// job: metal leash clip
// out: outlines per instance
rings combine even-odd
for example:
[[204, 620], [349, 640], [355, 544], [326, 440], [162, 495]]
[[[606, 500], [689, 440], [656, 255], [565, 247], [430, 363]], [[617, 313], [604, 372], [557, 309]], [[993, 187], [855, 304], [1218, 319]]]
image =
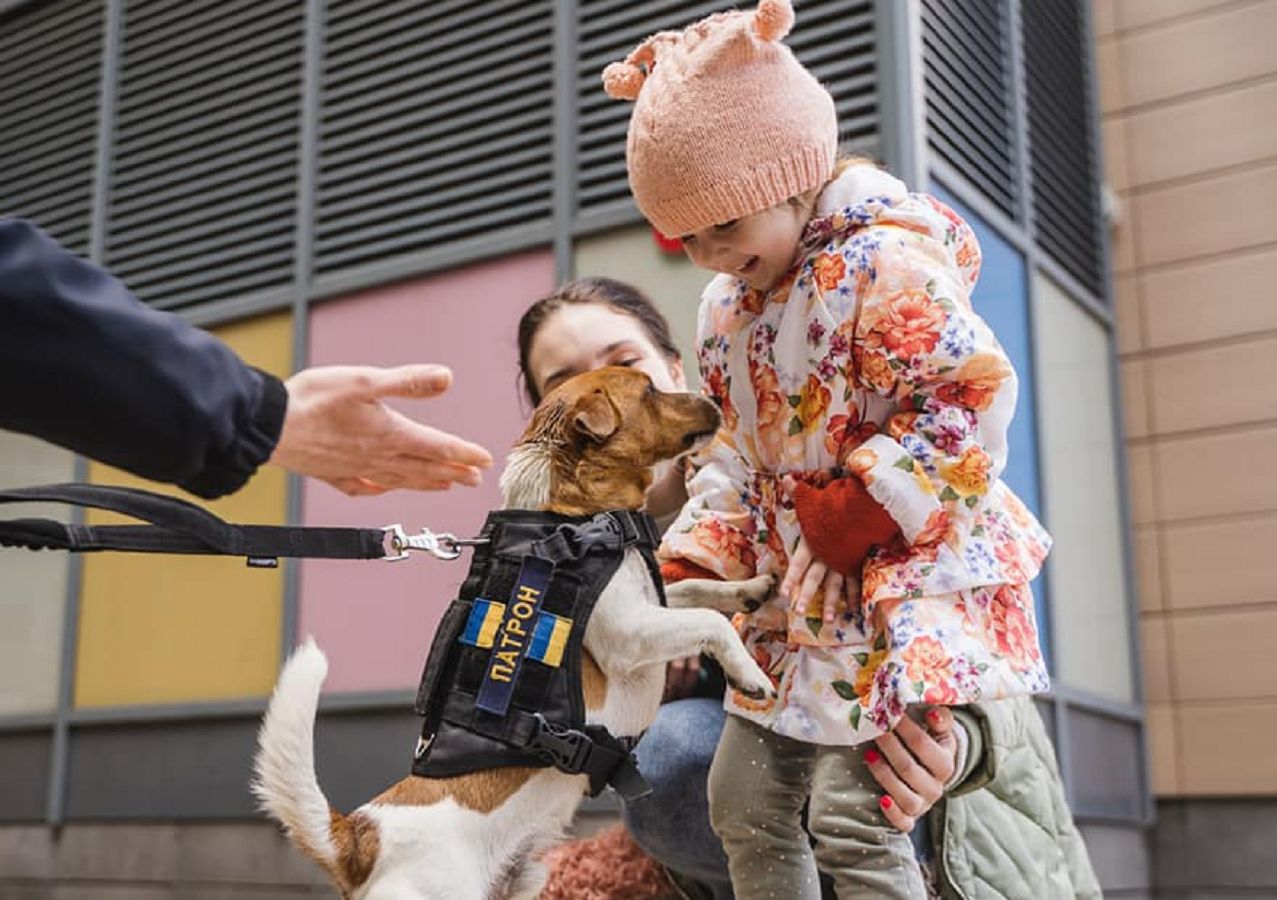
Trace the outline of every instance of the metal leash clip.
[[408, 558], [412, 550], [424, 551], [441, 560], [454, 560], [460, 557], [463, 547], [474, 546], [488, 542], [487, 538], [461, 539], [450, 533], [435, 533], [423, 527], [420, 534], [409, 535], [400, 523], [382, 528], [388, 540], [387, 554], [382, 558], [386, 561], [398, 561]]

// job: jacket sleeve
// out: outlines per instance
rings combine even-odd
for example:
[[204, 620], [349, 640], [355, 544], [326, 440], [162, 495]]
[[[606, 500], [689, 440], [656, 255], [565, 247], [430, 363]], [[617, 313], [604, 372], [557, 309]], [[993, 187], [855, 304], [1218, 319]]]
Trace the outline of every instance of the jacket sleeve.
[[176, 316], [151, 309], [135, 298], [122, 283], [96, 266], [70, 253], [29, 222], [0, 218], [0, 385], [0, 427], [30, 434], [149, 479], [177, 484], [200, 497], [212, 498], [237, 490], [271, 454], [281, 431], [288, 397], [279, 379], [245, 365], [224, 343]]
[[882, 429], [849, 455], [848, 468], [862, 479], [869, 492], [897, 522], [908, 544], [929, 543], [943, 536], [946, 523], [944, 505], [976, 506], [1006, 465], [1006, 437], [1018, 391], [1014, 369], [990, 329], [971, 308], [968, 282], [942, 238], [899, 227], [878, 226], [866, 230], [860, 239], [875, 244], [872, 279], [862, 292], [851, 343], [856, 376], [860, 386], [894, 402], [897, 410]]
[[742, 499], [746, 496], [749, 470], [732, 436], [737, 415], [733, 407], [724, 343], [713, 337], [709, 302], [702, 302], [698, 331], [698, 356], [704, 392], [718, 407], [723, 417], [723, 425], [711, 443], [691, 458], [687, 478], [688, 501], [667, 531], [658, 555], [663, 563], [678, 560], [697, 568], [689, 571], [686, 565], [668, 568], [670, 572], [696, 571], [699, 577], [716, 577], [728, 580], [746, 579], [756, 574], [757, 555], [754, 546], [757, 529], [752, 516]]

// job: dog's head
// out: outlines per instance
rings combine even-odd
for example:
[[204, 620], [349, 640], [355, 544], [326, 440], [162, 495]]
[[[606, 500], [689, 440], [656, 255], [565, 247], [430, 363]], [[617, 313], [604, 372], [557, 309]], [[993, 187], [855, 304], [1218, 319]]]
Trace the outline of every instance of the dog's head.
[[521, 439], [512, 452], [501, 484], [508, 505], [582, 516], [608, 509], [641, 507], [656, 464], [696, 450], [710, 440], [720, 425], [719, 411], [709, 400], [690, 393], [669, 393], [658, 390], [643, 372], [625, 367], [606, 367], [577, 375], [551, 391], [540, 403]]

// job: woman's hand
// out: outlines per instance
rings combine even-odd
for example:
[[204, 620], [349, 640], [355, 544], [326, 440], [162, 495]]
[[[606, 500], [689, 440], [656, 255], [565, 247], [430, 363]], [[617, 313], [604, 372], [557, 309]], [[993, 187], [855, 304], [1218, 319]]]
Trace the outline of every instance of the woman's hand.
[[684, 658], [673, 660], [668, 663], [665, 685], [661, 703], [687, 698], [694, 691], [700, 680], [701, 661], [699, 656], [690, 656]]
[[829, 568], [822, 560], [815, 558], [805, 537], [800, 537], [797, 547], [790, 556], [788, 568], [779, 588], [781, 596], [787, 597], [794, 612], [805, 617], [816, 618], [816, 612], [809, 609], [812, 600], [819, 595], [824, 602], [819, 614], [825, 624], [832, 624], [840, 600], [846, 599], [846, 608], [850, 610], [852, 603], [849, 587], [843, 575]]
[[926, 714], [927, 730], [907, 717], [902, 719], [894, 730], [876, 739], [876, 749], [865, 750], [865, 759], [872, 775], [886, 792], [879, 804], [883, 814], [890, 824], [908, 834], [920, 818], [927, 813], [941, 797], [962, 761], [956, 759], [959, 743], [953, 732], [955, 726], [953, 714], [946, 707], [932, 707]]

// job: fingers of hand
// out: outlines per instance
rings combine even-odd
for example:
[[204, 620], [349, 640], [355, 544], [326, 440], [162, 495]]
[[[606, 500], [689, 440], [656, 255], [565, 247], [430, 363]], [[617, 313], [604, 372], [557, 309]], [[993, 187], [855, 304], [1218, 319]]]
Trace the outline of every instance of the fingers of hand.
[[931, 712], [943, 712], [948, 716], [947, 725], [944, 730], [929, 733], [908, 717], [901, 720], [896, 727], [894, 734], [905, 746], [918, 763], [943, 785], [952, 777], [954, 770], [954, 755], [956, 741], [952, 734], [952, 714], [946, 709], [938, 707]]
[[917, 822], [917, 818], [906, 814], [901, 809], [899, 805], [894, 802], [888, 803], [880, 803], [881, 813], [888, 823], [902, 833], [907, 834], [912, 832]]
[[790, 557], [787, 569], [779, 590], [780, 594], [788, 599], [793, 603], [795, 593], [812, 561], [812, 555], [805, 539], [801, 539]]
[[833, 623], [839, 601], [843, 596], [845, 584], [843, 576], [835, 571], [829, 571], [826, 575], [824, 582], [824, 596], [823, 619], [826, 624]]
[[802, 579], [796, 600], [796, 608], [805, 616], [811, 616], [810, 602], [819, 592], [828, 572], [827, 566], [819, 560], [813, 560]]
[[892, 810], [905, 817], [914, 818], [923, 814], [931, 806], [921, 796], [905, 783], [882, 753], [870, 748], [864, 752], [865, 762], [871, 773], [890, 799], [890, 803], [879, 803], [883, 813], [889, 817]]
[[468, 467], [489, 468], [493, 462], [491, 454], [481, 446], [449, 433], [424, 425], [386, 408], [386, 412], [390, 414], [389, 432], [384, 439], [389, 447], [398, 455], [417, 458], [424, 461], [453, 464]]
[[323, 479], [338, 490], [350, 496], [368, 496], [377, 495], [385, 492], [389, 489], [380, 485], [368, 479], [357, 477], [347, 477], [341, 478]]
[[905, 813], [916, 817], [924, 813], [943, 795], [943, 782], [933, 774], [929, 766], [922, 765], [892, 731], [874, 740], [878, 748], [900, 786], [908, 791], [908, 796], [895, 797]]
[[414, 364], [390, 368], [369, 370], [368, 377], [369, 395], [376, 397], [396, 396], [400, 397], [423, 398], [436, 396], [446, 391], [452, 384], [452, 373], [447, 367], [433, 364]]

